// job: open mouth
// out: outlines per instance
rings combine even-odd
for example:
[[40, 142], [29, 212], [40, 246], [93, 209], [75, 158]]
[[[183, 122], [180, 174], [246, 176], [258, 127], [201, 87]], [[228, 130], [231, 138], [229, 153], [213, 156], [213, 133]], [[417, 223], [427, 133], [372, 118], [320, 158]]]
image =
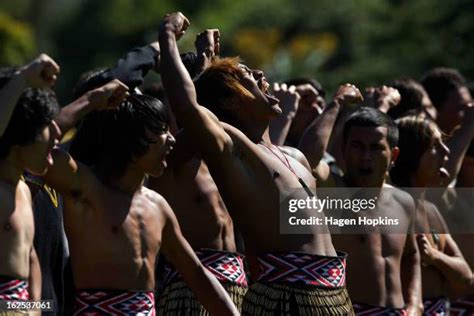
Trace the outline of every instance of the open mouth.
[[270, 102], [272, 106], [279, 103], [279, 100], [272, 94], [269, 91], [270, 84], [267, 82], [265, 77], [264, 77], [257, 82], [258, 86], [262, 92]]

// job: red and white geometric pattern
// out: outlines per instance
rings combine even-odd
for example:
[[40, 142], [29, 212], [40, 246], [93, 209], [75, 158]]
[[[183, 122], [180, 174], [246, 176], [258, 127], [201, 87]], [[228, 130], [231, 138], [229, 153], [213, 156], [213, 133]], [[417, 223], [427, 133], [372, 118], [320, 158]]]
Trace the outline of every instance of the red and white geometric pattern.
[[377, 306], [361, 303], [353, 303], [353, 305], [354, 311], [356, 316], [407, 316], [408, 314], [406, 310], [404, 309], [397, 309]]
[[8, 301], [17, 300], [29, 300], [28, 286], [28, 282], [24, 280], [12, 279], [13, 278], [0, 277], [0, 300]]
[[85, 316], [114, 315], [147, 315], [154, 316], [156, 315], [154, 305], [155, 301], [153, 292], [135, 292], [87, 290], [76, 291], [74, 310], [74, 316], [78, 315]]
[[311, 254], [294, 252], [288, 252], [286, 253], [269, 253], [258, 256], [260, 267], [260, 273], [256, 280], [257, 282], [268, 283], [301, 284], [327, 288], [341, 288], [345, 286], [346, 256], [340, 252], [337, 257], [321, 256]]
[[447, 298], [445, 297], [438, 297], [440, 298], [431, 299], [427, 299], [423, 301], [424, 309], [423, 315], [426, 316], [444, 316], [448, 315], [448, 309], [449, 303]]
[[[195, 251], [196, 254], [203, 265], [223, 284], [232, 284], [244, 287], [248, 286], [244, 268], [243, 258], [240, 254], [229, 252], [213, 250], [214, 249], [200, 249]], [[165, 263], [165, 277], [163, 282], [165, 287], [169, 284], [183, 280], [180, 274], [167, 260]]]
[[471, 295], [455, 301], [451, 303], [450, 312], [449, 316], [474, 316], [474, 295]]

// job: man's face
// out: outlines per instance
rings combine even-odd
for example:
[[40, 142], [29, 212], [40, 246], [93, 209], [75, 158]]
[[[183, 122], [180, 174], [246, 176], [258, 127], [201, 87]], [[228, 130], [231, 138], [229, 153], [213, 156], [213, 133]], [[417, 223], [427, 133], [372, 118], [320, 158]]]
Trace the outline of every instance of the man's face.
[[244, 105], [239, 108], [239, 111], [246, 112], [251, 117], [258, 119], [271, 119], [281, 114], [282, 112], [279, 106], [279, 100], [268, 92], [269, 84], [266, 79], [263, 72], [260, 70], [252, 70], [244, 65], [240, 65], [242, 72], [242, 76], [240, 80], [240, 84], [249, 91], [252, 96], [251, 102], [250, 100]]
[[392, 151], [387, 141], [387, 135], [388, 131], [386, 127], [364, 127], [354, 126], [350, 128], [349, 134], [344, 146], [344, 157], [346, 168], [346, 178], [351, 185], [359, 187], [380, 187], [383, 183], [387, 172], [388, 172], [392, 157]]
[[151, 134], [149, 135], [153, 141], [149, 146], [148, 151], [142, 156], [137, 159], [135, 163], [136, 166], [145, 173], [155, 177], [161, 176], [164, 170], [167, 166], [166, 157], [172, 149], [175, 143], [175, 139], [167, 128], [167, 130], [160, 134]]
[[440, 123], [440, 125], [445, 133], [451, 133], [454, 128], [461, 123], [464, 117], [464, 112], [469, 103], [472, 99], [469, 90], [465, 87], [460, 87], [460, 88], [453, 90], [449, 92], [447, 98], [442, 106], [438, 109], [439, 113], [438, 115]]
[[44, 175], [53, 164], [53, 159], [51, 153], [54, 147], [59, 141], [61, 134], [58, 126], [54, 120], [47, 126], [45, 126], [34, 142], [18, 148], [20, 156], [19, 156], [23, 163], [25, 169], [35, 175]]

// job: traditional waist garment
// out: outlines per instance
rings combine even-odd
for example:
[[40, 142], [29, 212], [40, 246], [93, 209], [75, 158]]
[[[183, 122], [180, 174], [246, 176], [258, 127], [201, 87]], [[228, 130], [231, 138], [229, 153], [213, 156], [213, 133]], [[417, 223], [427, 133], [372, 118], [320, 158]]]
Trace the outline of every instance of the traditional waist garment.
[[15, 300], [13, 301], [22, 300], [29, 300], [28, 282], [24, 280], [15, 279], [7, 277], [0, 277], [0, 300], [10, 301]]
[[258, 256], [260, 273], [257, 277], [255, 283], [251, 285], [247, 294], [244, 299], [242, 315], [354, 315], [351, 302], [345, 287], [346, 254], [340, 253], [336, 257], [323, 256], [294, 252], [268, 253]]
[[450, 312], [449, 316], [474, 316], [474, 295], [470, 295], [461, 299], [455, 300], [457, 301], [452, 302], [449, 310]]
[[377, 315], [384, 316], [404, 316], [408, 315], [407, 311], [405, 309], [401, 308], [400, 309], [394, 308], [384, 307], [378, 306], [362, 303], [353, 303], [353, 305], [354, 311], [356, 316], [373, 316]]
[[76, 290], [74, 309], [74, 315], [94, 316], [105, 315], [147, 315], [152, 316], [156, 315], [154, 306], [155, 302], [154, 292], [150, 291], [131, 291], [109, 290]]
[[[202, 264], [210, 271], [223, 286], [238, 309], [242, 307], [242, 301], [248, 286], [244, 268], [243, 257], [242, 255], [235, 253], [210, 249], [200, 249], [195, 251]], [[163, 281], [164, 289], [159, 295], [157, 303], [157, 311], [158, 315], [209, 315], [190, 289], [183, 280], [180, 274], [169, 262], [165, 262], [165, 276]]]
[[448, 315], [449, 303], [449, 302], [448, 298], [444, 297], [437, 297], [439, 298], [427, 299], [423, 300], [424, 310], [423, 315], [428, 316], [444, 316]]

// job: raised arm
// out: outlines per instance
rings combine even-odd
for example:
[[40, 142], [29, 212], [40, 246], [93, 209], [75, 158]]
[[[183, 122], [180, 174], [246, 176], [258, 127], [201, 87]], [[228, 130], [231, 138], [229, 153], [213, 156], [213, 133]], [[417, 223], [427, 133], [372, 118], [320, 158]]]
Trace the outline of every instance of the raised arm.
[[371, 87], [366, 89], [366, 94], [367, 106], [374, 107], [381, 111], [381, 112], [386, 113], [392, 108], [398, 105], [401, 100], [401, 96], [398, 90], [392, 87], [389, 87], [384, 85], [384, 86], [373, 88], [375, 87]]
[[161, 249], [166, 257], [177, 269], [182, 274], [183, 278], [210, 315], [239, 315], [237, 310], [226, 291], [213, 275], [203, 266], [182, 234], [176, 218], [173, 212], [165, 200], [161, 202], [160, 208], [164, 210], [167, 216], [167, 221], [163, 230], [163, 240]]
[[339, 87], [331, 102], [324, 110], [310, 125], [306, 130], [301, 139], [298, 148], [306, 157], [310, 165], [312, 170], [315, 170], [318, 166], [327, 148], [332, 133], [333, 127], [339, 113], [340, 108], [346, 106], [347, 106], [364, 101], [358, 88], [351, 84], [347, 84]]
[[75, 126], [83, 117], [92, 111], [97, 110], [104, 110], [116, 108], [125, 98], [128, 94], [128, 87], [118, 80], [113, 80], [105, 85], [96, 89], [87, 92], [82, 96], [63, 108], [55, 119], [63, 135], [71, 128]]
[[[92, 196], [100, 190], [100, 184], [89, 168], [77, 162], [67, 153], [56, 147], [52, 153], [54, 163], [48, 170], [44, 178], [47, 183], [54, 188], [59, 191], [62, 195], [69, 196], [73, 195], [78, 197], [87, 196]], [[56, 120], [60, 128], [63, 132], [72, 126], [85, 114], [93, 110], [104, 110], [116, 108], [126, 97], [128, 93], [127, 87], [117, 80], [115, 80], [99, 88], [92, 90], [74, 102], [62, 109]]]
[[444, 186], [448, 186], [457, 176], [460, 171], [466, 153], [469, 146], [471, 142], [474, 138], [474, 106], [471, 102], [467, 108], [466, 108], [463, 121], [460, 127], [454, 133], [451, 138], [447, 141], [447, 145], [450, 151], [449, 155], [449, 159], [446, 164], [446, 169], [450, 176], [442, 181]]
[[[275, 83], [273, 88], [275, 96], [280, 100], [279, 104], [282, 110], [282, 114], [272, 120], [269, 127], [270, 137], [273, 144], [280, 146], [284, 145], [293, 120], [296, 115], [298, 108], [298, 104], [300, 100], [300, 96], [296, 90], [295, 86], [291, 86], [289, 87], [284, 83], [280, 85], [277, 83]], [[316, 90], [313, 88], [314, 92]]]
[[229, 152], [232, 144], [231, 140], [215, 116], [211, 115], [209, 111], [198, 105], [197, 101], [195, 88], [190, 76], [183, 64], [180, 57], [176, 41], [183, 35], [190, 22], [180, 13], [174, 13], [165, 17], [160, 27], [159, 35], [159, 39], [161, 50], [161, 67], [162, 81], [165, 88], [169, 102], [176, 117], [178, 122], [189, 132], [195, 136], [195, 140], [201, 152], [206, 155], [211, 159], [215, 158], [220, 159], [220, 155], [224, 152]]
[[45, 54], [41, 54], [41, 55], [25, 66], [21, 68], [13, 74], [12, 78], [0, 90], [0, 137], [3, 135], [19, 98], [26, 87], [41, 88], [52, 87], [56, 81], [59, 70], [59, 66], [50, 57]]

